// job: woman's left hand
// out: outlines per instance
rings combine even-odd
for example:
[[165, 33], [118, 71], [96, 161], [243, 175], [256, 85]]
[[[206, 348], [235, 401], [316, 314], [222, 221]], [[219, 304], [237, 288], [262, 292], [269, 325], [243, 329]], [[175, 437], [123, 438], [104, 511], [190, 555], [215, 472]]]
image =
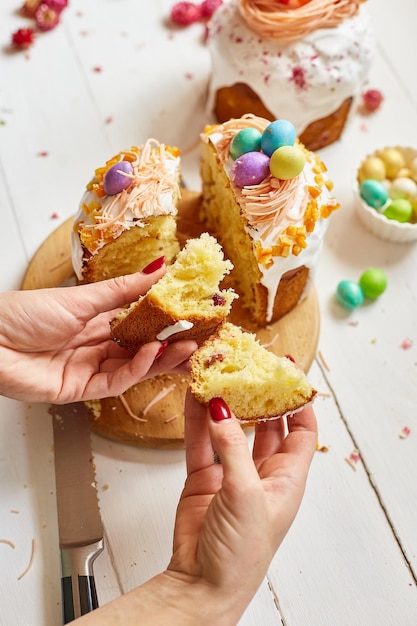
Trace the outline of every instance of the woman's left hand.
[[110, 337], [109, 322], [123, 305], [134, 301], [143, 294], [163, 275], [166, 268], [162, 267], [151, 274], [138, 273], [92, 284], [72, 287], [11, 292], [0, 294], [0, 394], [24, 401], [65, 403], [120, 395], [131, 386], [143, 380], [168, 371], [184, 371], [186, 366], [181, 367], [197, 347], [194, 341], [180, 341], [167, 346], [156, 341], [145, 345], [134, 355], [118, 346]]

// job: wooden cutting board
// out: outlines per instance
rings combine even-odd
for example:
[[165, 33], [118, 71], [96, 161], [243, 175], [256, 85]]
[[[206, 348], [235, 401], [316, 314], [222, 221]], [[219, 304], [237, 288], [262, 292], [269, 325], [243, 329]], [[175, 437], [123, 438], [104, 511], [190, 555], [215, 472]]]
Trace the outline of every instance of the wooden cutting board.
[[[152, 380], [143, 382], [129, 389], [122, 397], [102, 399], [92, 404], [91, 421], [94, 432], [110, 439], [132, 445], [154, 448], [182, 448], [184, 444], [184, 419], [183, 412], [184, 398], [187, 387], [187, 377], [178, 375], [161, 375]], [[261, 342], [277, 355], [291, 354], [302, 369], [308, 371], [316, 353], [320, 327], [320, 317], [317, 296], [314, 290], [306, 299], [282, 319], [263, 329], [258, 329], [239, 305], [239, 300], [235, 301], [231, 321], [256, 334]], [[22, 289], [32, 289], [54, 287], [64, 284], [76, 284], [71, 259], [71, 232], [74, 218], [70, 218], [55, 230], [42, 244], [30, 262], [22, 282]], [[200, 199], [199, 193], [184, 190], [179, 209], [178, 232], [182, 245], [188, 237], [198, 237], [201, 233], [201, 225], [196, 218]]]

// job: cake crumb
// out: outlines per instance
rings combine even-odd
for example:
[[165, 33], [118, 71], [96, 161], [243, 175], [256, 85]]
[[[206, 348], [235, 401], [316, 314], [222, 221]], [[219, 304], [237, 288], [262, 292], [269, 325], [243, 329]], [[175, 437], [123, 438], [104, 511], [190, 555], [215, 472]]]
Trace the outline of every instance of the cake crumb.
[[35, 552], [35, 540], [33, 537], [31, 545], [31, 553], [28, 565], [18, 577], [17, 580], [20, 580], [28, 573], [32, 566], [34, 558]]
[[319, 350], [318, 355], [323, 365], [327, 371], [330, 371], [330, 368], [321, 351], [320, 352]]

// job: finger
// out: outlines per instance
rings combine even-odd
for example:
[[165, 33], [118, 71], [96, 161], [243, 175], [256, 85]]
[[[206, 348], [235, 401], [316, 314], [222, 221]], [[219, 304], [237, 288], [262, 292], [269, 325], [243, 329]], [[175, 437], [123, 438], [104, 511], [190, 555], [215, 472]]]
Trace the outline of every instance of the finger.
[[[198, 347], [196, 342], [191, 340], [182, 340], [168, 345], [167, 347], [153, 364], [146, 377], [152, 377], [165, 372], [171, 371], [182, 364], [187, 361], [192, 354]], [[184, 371], [189, 370], [184, 366]]]
[[76, 314], [79, 319], [87, 320], [101, 312], [112, 310], [130, 303], [137, 300], [139, 296], [145, 294], [153, 284], [163, 276], [165, 272], [165, 265], [164, 265], [151, 274], [137, 273], [94, 283], [73, 287], [61, 288], [55, 297], [60, 300], [64, 306], [70, 305], [72, 311]]
[[152, 342], [143, 346], [133, 357], [115, 370], [107, 371], [111, 368], [111, 358], [108, 365], [105, 358], [100, 364], [100, 372], [93, 375], [86, 386], [82, 399], [83, 400], [121, 395], [130, 387], [145, 379], [146, 375], [150, 369], [161, 345], [159, 342]]
[[285, 435], [285, 424], [284, 419], [280, 418], [278, 419], [263, 421], [255, 425], [255, 435], [252, 455], [255, 462], [256, 461], [260, 461], [273, 455], [279, 450]]
[[291, 465], [300, 477], [306, 476], [316, 449], [317, 439], [317, 424], [313, 408], [309, 405], [296, 414], [287, 418], [289, 432], [287, 436], [284, 440], [279, 451], [286, 454], [289, 458], [292, 457]]
[[207, 409], [196, 400], [188, 389], [186, 394], [184, 411], [185, 415], [185, 430], [184, 435], [185, 439], [186, 457], [187, 475], [188, 475], [210, 466], [213, 464], [213, 450], [208, 428]]
[[254, 480], [258, 480], [258, 475], [251, 457], [246, 437], [239, 422], [227, 406], [225, 402], [218, 397], [210, 401], [209, 407], [211, 418], [209, 421], [209, 431], [213, 447], [219, 457], [224, 470], [224, 480], [243, 485], [248, 485]]

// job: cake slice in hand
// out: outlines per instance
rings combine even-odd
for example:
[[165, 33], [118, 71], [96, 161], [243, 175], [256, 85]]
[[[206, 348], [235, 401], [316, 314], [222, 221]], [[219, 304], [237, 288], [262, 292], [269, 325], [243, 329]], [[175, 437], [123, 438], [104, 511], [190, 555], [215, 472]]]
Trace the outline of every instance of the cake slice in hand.
[[234, 266], [229, 260], [225, 260], [221, 246], [217, 243], [216, 239], [207, 233], [203, 233], [199, 238], [188, 240], [185, 246], [179, 253], [174, 263], [168, 267], [165, 275], [151, 287], [147, 294], [118, 314], [110, 323], [112, 338], [123, 347], [135, 352], [145, 343], [158, 340], [171, 342], [184, 339], [193, 339], [200, 345], [215, 332], [229, 314], [233, 300], [238, 297], [232, 289], [220, 290], [219, 284]]
[[238, 327], [226, 321], [221, 327], [216, 335], [208, 339], [191, 357], [191, 374], [190, 389], [197, 400], [204, 404], [208, 404], [209, 400], [215, 397], [223, 398], [239, 420], [248, 424], [289, 415], [300, 410], [315, 397], [316, 391], [309, 382], [304, 372], [300, 369], [287, 357], [278, 357], [260, 344], [255, 334], [244, 332]]

